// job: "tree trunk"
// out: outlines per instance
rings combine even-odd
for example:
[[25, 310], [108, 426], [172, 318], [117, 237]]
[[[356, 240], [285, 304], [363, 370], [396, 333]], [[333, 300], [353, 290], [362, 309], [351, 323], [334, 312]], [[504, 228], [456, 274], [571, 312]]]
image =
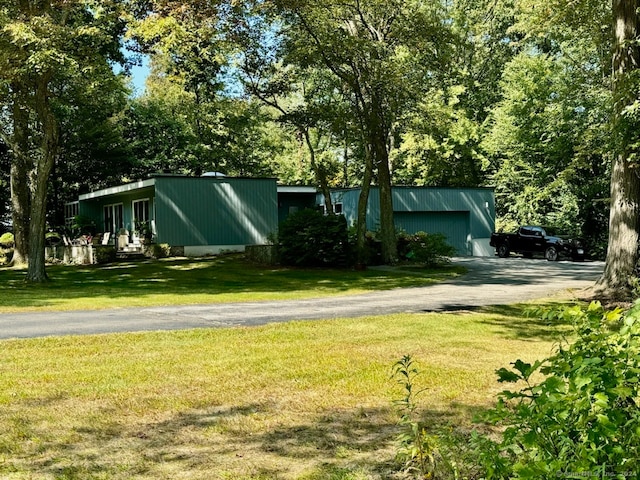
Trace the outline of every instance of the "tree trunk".
[[12, 112], [13, 120], [13, 141], [11, 148], [13, 152], [10, 173], [10, 180], [12, 215], [14, 239], [15, 244], [12, 265], [18, 268], [22, 268], [28, 264], [29, 215], [30, 201], [28, 175], [30, 170], [29, 151], [29, 138], [28, 134], [29, 124], [29, 113], [22, 104], [23, 96], [22, 88], [18, 85], [14, 85], [13, 92], [15, 96]]
[[638, 168], [629, 161], [630, 155], [637, 152], [630, 151], [630, 138], [637, 137], [637, 132], [623, 122], [622, 111], [634, 101], [633, 90], [630, 86], [630, 80], [640, 63], [640, 56], [636, 38], [638, 34], [638, 18], [637, 14], [638, 0], [612, 0], [615, 40], [615, 49], [613, 63], [612, 82], [613, 96], [615, 104], [614, 115], [614, 135], [621, 139], [612, 169], [611, 186], [611, 204], [609, 230], [609, 241], [605, 269], [603, 275], [596, 286], [600, 294], [613, 297], [628, 296], [630, 289], [629, 279], [633, 276], [638, 261], [640, 184]]
[[45, 266], [45, 239], [47, 190], [50, 173], [53, 167], [59, 143], [59, 134], [57, 121], [49, 103], [49, 80], [45, 75], [38, 79], [36, 86], [36, 95], [35, 103], [37, 115], [42, 127], [41, 154], [37, 161], [32, 175], [31, 192], [31, 214], [29, 248], [29, 262], [26, 281], [33, 283], [40, 283], [48, 281]]
[[373, 172], [373, 162], [371, 150], [368, 146], [365, 146], [365, 168], [358, 203], [357, 213], [356, 232], [357, 266], [362, 268], [366, 265], [367, 261], [366, 241], [367, 225], [367, 216], [368, 202]]
[[375, 140], [375, 146], [380, 194], [380, 233], [382, 245], [382, 259], [385, 264], [393, 264], [397, 262], [397, 241], [394, 220], [391, 179], [389, 164], [389, 157], [386, 142], [386, 135], [380, 135]]
[[344, 137], [343, 162], [342, 166], [343, 168], [343, 179], [342, 186], [346, 189], [349, 185], [349, 147], [347, 134], [345, 128]]
[[315, 149], [311, 141], [308, 128], [301, 128], [310, 156], [310, 163], [320, 187], [324, 200], [325, 210], [328, 215], [332, 215], [334, 211], [329, 187], [325, 169], [318, 165], [315, 154]]

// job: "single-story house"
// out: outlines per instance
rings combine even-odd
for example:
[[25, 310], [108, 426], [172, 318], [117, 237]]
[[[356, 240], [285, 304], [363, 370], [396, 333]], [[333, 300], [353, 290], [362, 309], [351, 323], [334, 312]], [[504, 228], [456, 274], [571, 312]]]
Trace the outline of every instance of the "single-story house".
[[[113, 243], [120, 248], [140, 242], [140, 224], [148, 225], [153, 234], [153, 241], [182, 249], [185, 255], [215, 254], [225, 250], [243, 251], [246, 246], [265, 244], [287, 215], [304, 208], [324, 208], [323, 196], [312, 186], [278, 186], [274, 178], [236, 178], [220, 176], [193, 177], [172, 175], [155, 175], [148, 179], [79, 195], [79, 201], [69, 205], [69, 214], [91, 218], [99, 232], [109, 232]], [[392, 187], [395, 227], [412, 234], [419, 231], [444, 234], [460, 255], [493, 256], [493, 250], [488, 243], [495, 224], [495, 200], [493, 188]], [[360, 188], [332, 189], [332, 197], [335, 213], [344, 215], [349, 225], [355, 225]], [[367, 226], [371, 231], [379, 228], [380, 197], [378, 187], [371, 187], [367, 211]]]
[[266, 244], [269, 235], [278, 230], [276, 178], [235, 178], [216, 176], [193, 177], [172, 175], [155, 175], [148, 179], [79, 195], [77, 206], [69, 205], [68, 211], [76, 215], [92, 219], [98, 232], [108, 233], [120, 250], [129, 245], [137, 245], [140, 241], [140, 230], [144, 227], [151, 229], [153, 241], [184, 249], [184, 254], [194, 256], [218, 253], [225, 250], [243, 251], [246, 245]]

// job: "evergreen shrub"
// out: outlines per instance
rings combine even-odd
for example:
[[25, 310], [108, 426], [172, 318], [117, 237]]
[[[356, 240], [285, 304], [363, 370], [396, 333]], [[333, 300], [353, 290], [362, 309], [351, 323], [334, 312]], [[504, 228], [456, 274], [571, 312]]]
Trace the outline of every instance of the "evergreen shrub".
[[101, 245], [94, 247], [94, 259], [97, 264], [101, 264], [112, 263], [116, 261], [117, 257], [117, 253], [115, 247], [110, 245], [105, 246]]
[[285, 265], [298, 266], [344, 267], [348, 265], [350, 248], [348, 238], [348, 230], [345, 218], [341, 215], [325, 215], [318, 211], [309, 209], [305, 209], [289, 215], [280, 227], [278, 237], [278, 251], [280, 262]]

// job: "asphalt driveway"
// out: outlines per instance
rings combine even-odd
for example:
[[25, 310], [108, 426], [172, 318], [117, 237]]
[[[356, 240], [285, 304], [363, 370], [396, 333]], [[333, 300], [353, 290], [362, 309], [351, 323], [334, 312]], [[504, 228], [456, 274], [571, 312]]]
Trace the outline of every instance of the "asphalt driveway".
[[455, 258], [454, 263], [467, 267], [469, 273], [455, 280], [426, 287], [390, 290], [351, 296], [304, 300], [162, 307], [89, 311], [0, 314], [0, 339], [61, 335], [225, 327], [258, 325], [275, 322], [362, 316], [406, 312], [425, 312], [467, 309], [480, 306], [506, 304], [541, 298], [571, 295], [571, 292], [592, 286], [601, 274], [605, 265], [601, 262], [549, 262], [538, 259], [504, 258]]

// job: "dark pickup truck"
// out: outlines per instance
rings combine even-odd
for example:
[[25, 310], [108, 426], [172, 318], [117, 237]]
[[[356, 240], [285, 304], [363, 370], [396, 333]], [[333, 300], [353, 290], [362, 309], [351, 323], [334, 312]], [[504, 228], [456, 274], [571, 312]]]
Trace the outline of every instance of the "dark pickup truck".
[[544, 227], [536, 226], [521, 226], [516, 233], [493, 233], [491, 236], [490, 245], [496, 249], [496, 253], [499, 257], [504, 258], [509, 256], [511, 252], [521, 254], [526, 257], [533, 257], [534, 254], [541, 253], [549, 261], [557, 261], [561, 256], [570, 258], [575, 261], [584, 260], [585, 256], [584, 246], [580, 240], [564, 238], [557, 236], [548, 235]]

